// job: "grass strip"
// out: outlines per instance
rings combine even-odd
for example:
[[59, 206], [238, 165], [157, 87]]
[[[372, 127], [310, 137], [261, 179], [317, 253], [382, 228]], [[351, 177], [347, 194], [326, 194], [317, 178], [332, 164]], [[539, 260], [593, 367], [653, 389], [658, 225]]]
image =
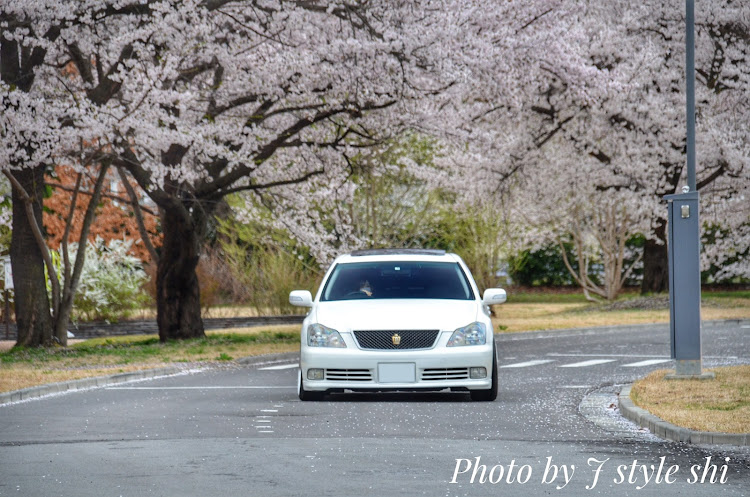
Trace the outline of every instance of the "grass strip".
[[[494, 306], [495, 315], [492, 320], [495, 332], [513, 332], [621, 325], [628, 325], [669, 322], [669, 309], [641, 309], [601, 310], [592, 309], [591, 303], [517, 303], [514, 299], [504, 304]], [[750, 300], [743, 299], [725, 300], [725, 305], [715, 306], [710, 304], [701, 306], [701, 320], [750, 319]]]
[[299, 347], [299, 327], [294, 325], [257, 328], [224, 330], [217, 332], [208, 332], [205, 338], [161, 343], [156, 335], [141, 335], [97, 338], [77, 343], [66, 348], [15, 348], [0, 353], [0, 393], [42, 384], [158, 367], [177, 364], [194, 365], [230, 362], [238, 358], [266, 354], [297, 351]]
[[636, 382], [631, 389], [631, 398], [635, 404], [662, 419], [678, 426], [699, 431], [734, 433], [750, 433], [750, 365], [708, 369], [716, 374], [715, 380], [664, 380], [665, 373], [672, 371], [659, 370]]

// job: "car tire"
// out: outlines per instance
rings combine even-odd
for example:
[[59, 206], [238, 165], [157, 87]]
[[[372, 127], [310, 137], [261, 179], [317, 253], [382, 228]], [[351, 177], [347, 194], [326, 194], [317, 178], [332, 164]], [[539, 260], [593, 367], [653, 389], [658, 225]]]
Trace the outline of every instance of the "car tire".
[[492, 379], [491, 388], [486, 390], [470, 390], [471, 399], [475, 401], [495, 401], [498, 394], [498, 375], [497, 358], [493, 349], [493, 360], [491, 377]]
[[318, 401], [323, 399], [325, 392], [305, 391], [304, 386], [301, 369], [298, 379], [298, 396], [301, 401]]

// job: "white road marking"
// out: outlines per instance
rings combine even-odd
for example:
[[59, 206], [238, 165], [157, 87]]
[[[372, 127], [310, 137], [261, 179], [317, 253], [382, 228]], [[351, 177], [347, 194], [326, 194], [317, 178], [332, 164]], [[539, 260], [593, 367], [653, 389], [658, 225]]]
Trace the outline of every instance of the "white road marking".
[[262, 409], [264, 410], [260, 410], [260, 412], [266, 412], [275, 413], [279, 411], [276, 409]]
[[[662, 355], [653, 355], [631, 354], [595, 354], [573, 353], [568, 354], [560, 353], [547, 353], [546, 356], [553, 357], [606, 357], [629, 358], [659, 358], [668, 359], [670, 356]], [[703, 356], [703, 359], [738, 359], [738, 356]]]
[[597, 354], [575, 353], [548, 353], [547, 356], [554, 357], [620, 357], [625, 358], [629, 357], [636, 358], [668, 358], [668, 356], [662, 355], [649, 355], [627, 354]]
[[520, 368], [534, 366], [554, 362], [554, 360], [550, 359], [546, 359], [544, 360], [534, 360], [523, 362], [511, 364], [500, 366], [500, 368]]
[[257, 369], [263, 371], [276, 370], [283, 370], [288, 369], [297, 368], [300, 366], [296, 363], [292, 364], [287, 364], [271, 366], [259, 368]]
[[256, 433], [274, 433], [274, 431], [272, 430], [260, 430]]
[[641, 367], [654, 365], [672, 361], [669, 359], [653, 359], [651, 360], [646, 360], [638, 362], [626, 364], [621, 365], [624, 367]]
[[575, 363], [558, 366], [564, 368], [585, 367], [603, 364], [613, 362], [615, 362], [615, 359], [597, 359], [599, 360], [593, 359], [595, 360], [591, 360]]
[[263, 424], [270, 423], [273, 421], [270, 419], [257, 419], [253, 422], [257, 423], [261, 423]]
[[592, 388], [588, 385], [564, 385], [566, 386], [561, 386], [558, 388], [567, 389], [575, 389]]
[[296, 386], [253, 386], [242, 385], [238, 386], [191, 386], [169, 387], [106, 387], [107, 390], [212, 390], [212, 389], [216, 390], [225, 389], [229, 390], [240, 389], [296, 389]]

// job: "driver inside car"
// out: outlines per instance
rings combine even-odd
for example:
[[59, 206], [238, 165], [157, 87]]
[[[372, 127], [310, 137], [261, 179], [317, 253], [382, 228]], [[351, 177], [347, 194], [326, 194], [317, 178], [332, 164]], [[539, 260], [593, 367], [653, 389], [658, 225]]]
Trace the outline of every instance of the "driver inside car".
[[369, 297], [371, 297], [373, 293], [372, 288], [368, 280], [363, 280], [365, 281], [360, 282], [360, 286], [359, 291], [363, 293]]

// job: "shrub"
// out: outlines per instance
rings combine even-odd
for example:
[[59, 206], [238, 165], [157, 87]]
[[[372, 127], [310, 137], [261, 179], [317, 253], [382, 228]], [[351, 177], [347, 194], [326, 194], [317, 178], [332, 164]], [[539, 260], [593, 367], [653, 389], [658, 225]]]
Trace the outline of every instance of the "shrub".
[[[115, 321], [129, 316], [131, 311], [147, 303], [150, 299], [147, 293], [143, 292], [142, 288], [148, 277], [139, 259], [128, 254], [132, 241], [111, 240], [108, 244], [98, 237], [94, 242], [87, 242], [85, 263], [82, 270], [79, 286], [74, 301], [72, 320], [98, 320]], [[79, 244], [71, 243], [69, 247], [71, 264], [75, 259]]]
[[278, 230], [269, 229], [257, 223], [252, 222], [245, 224], [229, 220], [221, 223], [220, 231], [222, 235], [221, 244], [225, 262], [232, 275], [232, 293], [235, 301], [240, 302], [255, 308], [259, 314], [292, 314], [301, 312], [299, 308], [292, 306], [288, 300], [290, 291], [296, 289], [306, 289], [314, 291], [321, 276], [320, 269], [310, 255], [306, 248], [294, 242], [288, 234]]

